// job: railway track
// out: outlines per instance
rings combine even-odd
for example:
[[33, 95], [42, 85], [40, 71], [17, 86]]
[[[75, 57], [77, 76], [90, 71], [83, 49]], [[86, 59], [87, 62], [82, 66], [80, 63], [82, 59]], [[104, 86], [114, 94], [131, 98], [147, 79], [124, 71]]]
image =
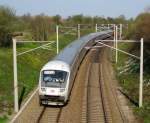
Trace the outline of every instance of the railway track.
[[39, 106], [38, 101], [38, 94], [31, 100], [30, 104], [20, 116], [21, 117], [16, 118], [13, 123], [60, 123], [81, 123], [79, 122], [86, 123], [126, 123], [126, 121], [120, 108], [119, 104], [118, 104], [116, 95], [114, 89], [114, 84], [109, 82], [111, 82], [111, 80], [106, 78], [109, 76], [109, 71], [105, 70], [107, 65], [104, 60], [102, 60], [106, 55], [104, 52], [105, 48], [100, 50], [99, 48], [97, 49], [92, 49], [88, 52], [83, 61], [81, 64], [76, 77], [74, 87], [73, 87], [69, 102], [66, 106], [62, 107], [55, 107], [47, 106], [43, 107]]
[[107, 122], [106, 113], [103, 101], [103, 97], [101, 85], [99, 82], [100, 81], [99, 74], [99, 63], [92, 63], [91, 66], [89, 73], [88, 82], [87, 81], [86, 97], [86, 122], [89, 123], [95, 122], [93, 123], [99, 122], [103, 123]]
[[[103, 68], [103, 62], [102, 60], [103, 50], [99, 51], [100, 50], [93, 50], [92, 59], [91, 63], [90, 63], [87, 75], [86, 87], [84, 93], [83, 106], [84, 104], [82, 111], [82, 122], [89, 123], [111, 123], [121, 123], [126, 122], [119, 105], [118, 103], [116, 104], [114, 104], [114, 100], [116, 96], [114, 93], [111, 93], [110, 95], [110, 91], [112, 91], [110, 84], [114, 85], [112, 84], [114, 83], [109, 83], [109, 81], [104, 81]], [[113, 106], [116, 106], [120, 108], [118, 108], [114, 110]], [[116, 112], [114, 115], [113, 112]], [[110, 98], [111, 97], [113, 98]], [[113, 110], [115, 111], [112, 111]]]

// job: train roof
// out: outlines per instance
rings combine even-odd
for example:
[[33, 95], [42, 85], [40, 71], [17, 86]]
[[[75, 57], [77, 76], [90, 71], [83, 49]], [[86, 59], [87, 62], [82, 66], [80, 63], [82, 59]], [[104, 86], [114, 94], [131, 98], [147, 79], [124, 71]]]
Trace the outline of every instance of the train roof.
[[51, 61], [44, 65], [41, 71], [48, 70], [60, 70], [69, 72], [70, 71], [69, 66], [68, 64], [62, 61], [52, 60], [54, 61]]
[[113, 31], [102, 31], [104, 32], [92, 33], [90, 34], [82, 37], [79, 39], [74, 41], [70, 44], [57, 55], [54, 59], [54, 60], [61, 61], [62, 61], [70, 65], [71, 67], [71, 65], [75, 59], [77, 55], [81, 51], [83, 47], [85, 47], [86, 44], [93, 39], [104, 34], [110, 33]]

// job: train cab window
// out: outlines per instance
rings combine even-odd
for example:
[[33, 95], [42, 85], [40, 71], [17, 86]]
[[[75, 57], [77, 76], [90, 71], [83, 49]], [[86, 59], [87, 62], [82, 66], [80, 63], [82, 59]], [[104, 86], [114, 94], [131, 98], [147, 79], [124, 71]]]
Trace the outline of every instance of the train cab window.
[[48, 87], [65, 87], [66, 84], [67, 72], [58, 70], [45, 70], [47, 71], [43, 71], [43, 77], [42, 75], [43, 81], [42, 79], [43, 83], [42, 85]]

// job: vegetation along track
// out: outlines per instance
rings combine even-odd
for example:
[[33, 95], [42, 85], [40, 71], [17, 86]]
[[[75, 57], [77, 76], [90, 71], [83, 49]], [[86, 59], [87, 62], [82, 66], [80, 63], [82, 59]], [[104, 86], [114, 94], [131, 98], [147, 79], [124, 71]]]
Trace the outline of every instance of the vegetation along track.
[[95, 122], [100, 123], [121, 123], [125, 122], [125, 119], [123, 114], [120, 108], [119, 104], [117, 100], [116, 94], [114, 90], [114, 85], [111, 81], [109, 77], [109, 71], [107, 71], [107, 65], [103, 59], [106, 59], [105, 48], [94, 48], [96, 49], [91, 49], [87, 54], [81, 64], [76, 77], [74, 86], [71, 94], [70, 99], [67, 105], [63, 107], [39, 106], [38, 101], [38, 94], [35, 95], [29, 104], [16, 120], [13, 122], [18, 123], [55, 123], [59, 122], [66, 123], [78, 123], [82, 122], [91, 123]]

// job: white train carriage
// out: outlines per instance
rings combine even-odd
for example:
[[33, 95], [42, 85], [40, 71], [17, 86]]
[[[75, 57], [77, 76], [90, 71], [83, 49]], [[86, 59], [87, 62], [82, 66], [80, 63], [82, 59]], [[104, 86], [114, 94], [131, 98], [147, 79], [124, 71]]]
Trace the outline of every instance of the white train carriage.
[[74, 83], [73, 82], [79, 66], [81, 62], [87, 51], [88, 50], [83, 47], [90, 46], [92, 46], [96, 44], [95, 39], [102, 39], [102, 40], [107, 38], [111, 36], [107, 34], [112, 34], [112, 31], [103, 31], [105, 32], [93, 33], [83, 37], [78, 40], [75, 41], [69, 45], [63, 50], [62, 50], [60, 54], [56, 56], [53, 60], [49, 62], [41, 69], [39, 81], [39, 98], [40, 104], [57, 105], [65, 105], [68, 100]]
[[41, 72], [40, 81], [41, 79], [40, 84], [39, 94], [40, 96], [40, 102], [43, 104], [58, 105], [62, 105], [67, 101], [68, 97], [68, 93], [69, 80], [70, 72], [69, 65], [62, 61], [54, 61], [56, 60], [49, 62], [42, 68]]

